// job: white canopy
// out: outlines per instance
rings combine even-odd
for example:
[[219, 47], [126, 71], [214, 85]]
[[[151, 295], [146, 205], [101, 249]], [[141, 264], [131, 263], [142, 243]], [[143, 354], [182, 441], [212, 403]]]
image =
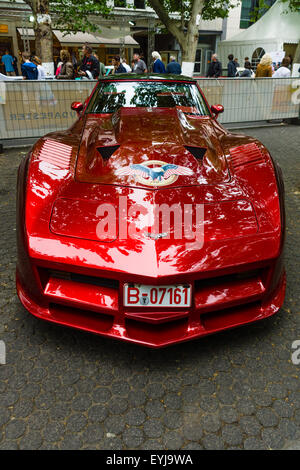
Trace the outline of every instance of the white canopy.
[[[104, 44], [109, 45], [120, 45], [121, 41], [123, 37], [120, 35], [120, 31], [114, 31], [114, 33], [111, 32], [108, 37], [103, 37], [97, 34], [85, 33], [79, 32], [75, 33], [71, 33], [64, 35], [64, 33], [55, 29], [53, 32], [57, 38], [59, 42], [63, 45], [75, 45], [82, 44], [86, 43], [94, 45]], [[130, 35], [124, 35], [124, 41], [125, 45], [139, 45]]]
[[265, 52], [279, 51], [283, 49], [284, 43], [298, 44], [300, 37], [300, 11], [296, 12], [292, 12], [288, 10], [286, 4], [279, 0], [277, 0], [269, 10], [255, 23], [248, 28], [229, 39], [221, 42], [218, 47], [218, 52], [224, 68], [228, 61], [228, 54], [232, 54], [242, 62], [246, 55], [251, 59], [253, 52], [258, 48], [263, 48]]
[[[57, 38], [59, 42], [63, 45], [70, 45], [78, 46], [78, 44], [82, 44], [87, 43], [95, 46], [100, 44], [111, 45], [120, 45], [123, 38], [120, 33], [120, 29], [106, 28], [101, 26], [101, 36], [97, 34], [85, 33], [81, 32], [64, 34], [62, 31], [57, 30], [53, 30], [53, 32]], [[22, 28], [16, 28], [20, 34], [22, 39], [28, 35], [28, 40], [35, 40], [35, 35], [34, 30], [31, 28], [24, 29]], [[124, 36], [124, 41], [125, 45], [130, 46], [138, 46], [138, 42], [133, 39], [133, 37], [128, 34]]]

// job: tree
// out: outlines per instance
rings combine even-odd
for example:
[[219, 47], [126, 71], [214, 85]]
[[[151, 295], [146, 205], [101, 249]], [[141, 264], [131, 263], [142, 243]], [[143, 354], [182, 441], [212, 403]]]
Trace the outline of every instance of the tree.
[[70, 32], [101, 31], [101, 28], [90, 20], [90, 15], [100, 15], [103, 17], [111, 16], [112, 8], [108, 7], [106, 0], [23, 0], [31, 9], [34, 20], [33, 27], [35, 34], [35, 44], [36, 54], [41, 58], [42, 62], [48, 73], [54, 74], [53, 59], [53, 46], [52, 25], [67, 33]]
[[[182, 64], [183, 74], [192, 75], [199, 33], [199, 22], [201, 17], [205, 20], [211, 20], [217, 18], [224, 18], [228, 15], [229, 9], [237, 5], [234, 0], [148, 0], [149, 5], [153, 8], [161, 21], [170, 33], [175, 37], [179, 44], [182, 52]], [[178, 13], [180, 18], [176, 20], [171, 13]]]
[[31, 8], [33, 15], [34, 20], [33, 23], [33, 28], [35, 33], [36, 43], [36, 53], [41, 59], [44, 65], [48, 72], [53, 73], [53, 43], [51, 23], [51, 17], [49, 13], [49, 0], [25, 0], [25, 3]]
[[299, 0], [280, 0], [284, 3], [287, 4], [288, 9], [292, 11], [299, 12], [300, 12], [300, 4]]

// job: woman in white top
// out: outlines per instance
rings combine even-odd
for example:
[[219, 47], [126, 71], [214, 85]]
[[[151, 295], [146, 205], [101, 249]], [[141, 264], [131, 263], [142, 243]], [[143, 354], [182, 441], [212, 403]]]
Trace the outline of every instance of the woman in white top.
[[35, 65], [37, 65], [38, 72], [38, 76], [37, 80], [45, 80], [45, 71], [44, 67], [43, 67], [40, 59], [39, 59], [36, 55], [32, 60]]
[[120, 60], [122, 61], [121, 62], [123, 66], [126, 70], [127, 73], [130, 73], [132, 70], [130, 66], [126, 63], [126, 59], [124, 58]]
[[284, 57], [281, 63], [281, 66], [276, 70], [272, 76], [272, 78], [287, 78], [291, 76], [291, 72], [289, 69], [290, 61], [289, 57]]

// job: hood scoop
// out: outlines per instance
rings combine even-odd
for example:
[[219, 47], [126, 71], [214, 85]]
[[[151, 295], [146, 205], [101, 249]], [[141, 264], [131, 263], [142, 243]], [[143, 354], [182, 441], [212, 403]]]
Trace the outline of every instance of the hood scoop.
[[97, 147], [97, 150], [101, 156], [104, 162], [107, 162], [109, 159], [113, 154], [120, 146], [121, 145], [113, 145], [111, 146]]
[[149, 188], [155, 189], [171, 185], [175, 187], [208, 184], [217, 184], [228, 182], [230, 178], [224, 152], [215, 133], [209, 117], [184, 116], [182, 111], [174, 108], [122, 108], [112, 115], [102, 116], [87, 115], [86, 121], [76, 162], [75, 180], [80, 182]]
[[186, 146], [184, 146], [197, 160], [201, 160], [202, 161], [205, 154], [207, 150], [206, 148], [191, 146], [184, 145]]

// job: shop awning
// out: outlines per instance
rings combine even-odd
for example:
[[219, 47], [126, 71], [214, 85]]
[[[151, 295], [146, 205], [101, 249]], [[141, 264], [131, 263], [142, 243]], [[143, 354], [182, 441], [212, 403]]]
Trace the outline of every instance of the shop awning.
[[[110, 32], [110, 36], [101, 36], [97, 34], [85, 33], [78, 32], [76, 33], [69, 33], [65, 35], [62, 31], [54, 30], [53, 32], [58, 40], [62, 45], [74, 45], [74, 46], [87, 43], [93, 45], [98, 45], [103, 44], [108, 45], [119, 45], [122, 41], [122, 37], [120, 31], [116, 31]], [[129, 35], [125, 35], [124, 40], [125, 45], [129, 46], [130, 45], [134, 46], [139, 44]]]
[[25, 29], [21, 28], [17, 28], [17, 30], [20, 35], [22, 40], [28, 37], [29, 40], [35, 40], [35, 36], [34, 29], [30, 28]]
[[97, 45], [99, 44], [98, 40], [93, 34], [87, 33], [78, 32], [76, 33], [69, 33], [65, 35], [64, 34], [64, 33], [58, 30], [53, 30], [53, 32], [58, 40], [62, 45], [68, 45], [75, 44], [73, 45], [83, 44], [87, 43], [93, 45]]
[[[120, 31], [116, 29], [106, 28], [101, 27], [101, 33], [103, 35], [79, 32], [75, 33], [69, 33], [65, 35], [62, 31], [57, 30], [53, 30], [53, 32], [56, 37], [61, 44], [62, 45], [72, 45], [76, 46], [81, 45], [87, 43], [94, 46], [97, 46], [101, 44], [109, 46], [120, 45], [122, 41], [122, 37]], [[17, 30], [21, 36], [21, 39], [28, 37], [29, 40], [35, 40], [35, 34], [33, 28], [27, 28], [27, 30], [21, 28], [17, 28]], [[138, 42], [130, 35], [125, 35], [124, 42], [126, 46], [139, 46]]]

